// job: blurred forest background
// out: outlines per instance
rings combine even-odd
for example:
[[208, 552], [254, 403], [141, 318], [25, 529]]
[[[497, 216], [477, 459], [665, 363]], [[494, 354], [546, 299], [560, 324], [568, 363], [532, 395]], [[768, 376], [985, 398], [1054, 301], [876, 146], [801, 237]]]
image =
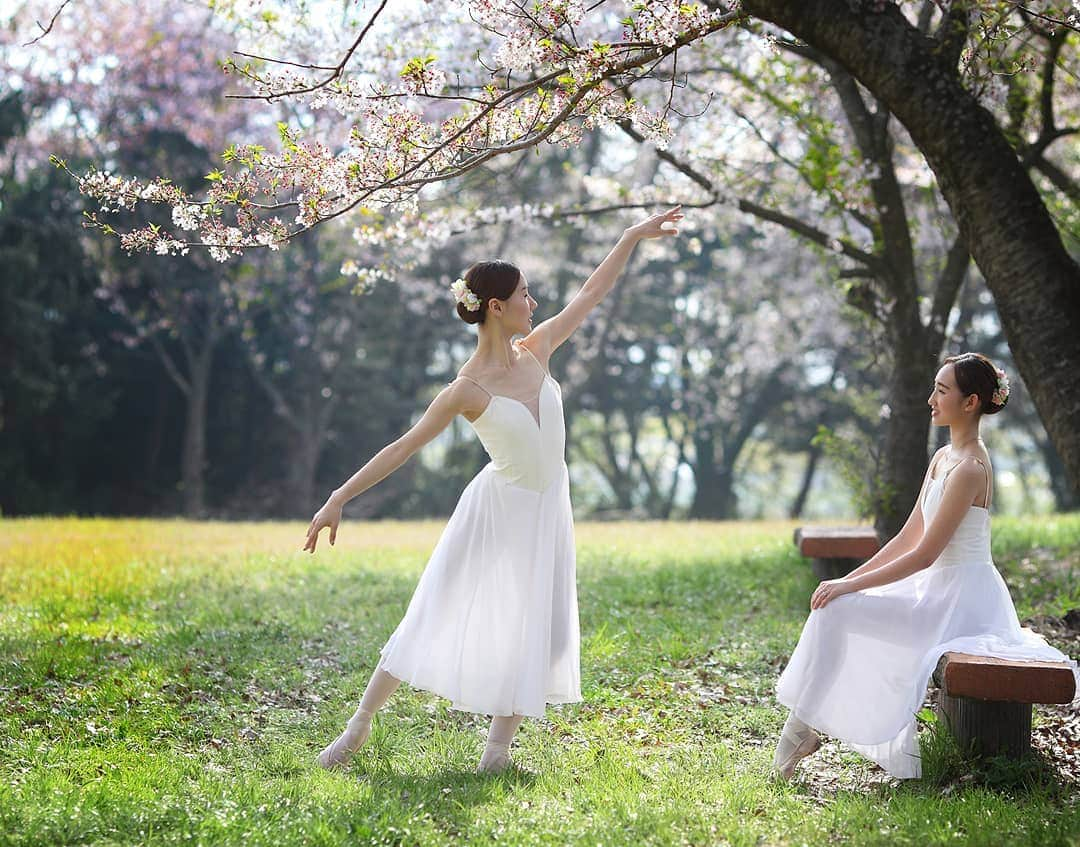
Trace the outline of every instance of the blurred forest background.
[[[55, 513], [307, 518], [340, 481], [409, 425], [470, 354], [473, 332], [454, 317], [447, 286], [475, 259], [503, 257], [523, 267], [545, 318], [574, 291], [643, 207], [688, 199], [685, 237], [640, 248], [615, 293], [552, 363], [565, 395], [575, 508], [581, 516], [653, 518], [848, 517], [903, 513], [898, 472], [921, 475], [928, 452], [945, 433], [930, 432], [926, 402], [938, 358], [960, 350], [984, 351], [1011, 373], [1013, 398], [984, 431], [997, 467], [997, 509], [1015, 514], [1073, 509], [1079, 504], [1011, 361], [992, 297], [969, 258], [928, 168], [898, 123], [859, 96], [853, 81], [822, 58], [773, 48], [750, 36], [695, 50], [685, 82], [709, 108], [679, 121], [672, 146], [660, 150], [629, 126], [589, 134], [575, 147], [545, 146], [479, 170], [433, 197], [424, 224], [401, 233], [390, 272], [384, 242], [367, 243], [362, 218], [323, 225], [289, 248], [219, 263], [204, 255], [132, 258], [81, 225], [87, 202], [48, 157], [104, 163], [118, 172], [201, 183], [237, 134], [276, 136], [275, 121], [306, 127], [320, 117], [294, 104], [257, 105], [224, 98], [236, 85], [219, 64], [237, 42], [236, 23], [195, 3], [137, 5], [119, 2], [73, 5], [41, 43], [25, 46], [22, 6], [6, 12], [0, 101], [0, 511], [5, 515]], [[1076, 32], [1035, 28], [994, 44], [1003, 67], [1023, 50], [1023, 68], [986, 77], [986, 102], [1011, 133], [1074, 256], [1080, 254], [1080, 150], [1075, 135], [1053, 133], [1080, 120]], [[405, 518], [445, 514], [486, 457], [462, 420], [415, 460], [349, 508], [356, 516]], [[703, 187], [724, 199], [692, 202]], [[872, 202], [871, 192], [885, 190], [895, 203]]]

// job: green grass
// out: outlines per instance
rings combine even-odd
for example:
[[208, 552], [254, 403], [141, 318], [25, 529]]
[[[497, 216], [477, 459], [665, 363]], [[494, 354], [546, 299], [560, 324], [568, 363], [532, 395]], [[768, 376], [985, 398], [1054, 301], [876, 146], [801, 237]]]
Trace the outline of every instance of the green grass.
[[[346, 524], [336, 549], [300, 555], [301, 525], [43, 519], [0, 521], [0, 845], [91, 844], [464, 844], [735, 844], [1080, 844], [1078, 788], [1051, 758], [1006, 779], [964, 776], [958, 752], [930, 733], [928, 778], [901, 784], [832, 743], [788, 786], [769, 779], [770, 754], [784, 715], [771, 696], [776, 678], [798, 636], [814, 580], [791, 546], [791, 523], [595, 524], [578, 527], [584, 702], [525, 723], [514, 749], [519, 768], [498, 778], [473, 774], [483, 743], [484, 719], [452, 711], [438, 698], [403, 687], [377, 721], [373, 738], [346, 772], [331, 775], [313, 767], [313, 757], [350, 715], [385, 638], [399, 620], [441, 524]], [[1080, 515], [995, 522], [995, 553], [1024, 616], [1060, 614], [1080, 605]]]

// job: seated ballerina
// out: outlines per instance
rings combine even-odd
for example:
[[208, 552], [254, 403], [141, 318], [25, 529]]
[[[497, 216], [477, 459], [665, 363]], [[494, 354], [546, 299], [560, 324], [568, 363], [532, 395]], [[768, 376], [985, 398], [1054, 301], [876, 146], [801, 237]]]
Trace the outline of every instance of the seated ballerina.
[[933, 670], [943, 653], [952, 651], [1017, 660], [1069, 661], [1066, 656], [1019, 623], [1010, 595], [991, 558], [989, 508], [992, 489], [991, 461], [978, 433], [982, 415], [998, 413], [1008, 401], [1009, 387], [1006, 375], [981, 354], [966, 353], [948, 358], [938, 372], [928, 401], [933, 425], [950, 427], [950, 443], [933, 456], [915, 507], [901, 531], [872, 558], [845, 578], [820, 582], [811, 599], [811, 611], [793, 655], [777, 684], [777, 697], [790, 711], [777, 746], [774, 765], [780, 776], [790, 778], [798, 762], [819, 748], [818, 730], [843, 741], [899, 779], [922, 776], [915, 718]]

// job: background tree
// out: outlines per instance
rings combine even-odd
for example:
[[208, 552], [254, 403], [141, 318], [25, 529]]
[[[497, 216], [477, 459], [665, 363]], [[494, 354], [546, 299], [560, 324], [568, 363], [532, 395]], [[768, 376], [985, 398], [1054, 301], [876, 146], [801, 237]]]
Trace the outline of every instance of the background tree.
[[[933, 299], [955, 238], [929, 169], [885, 104], [829, 54], [761, 21], [660, 3], [636, 7], [622, 39], [607, 19], [570, 5], [528, 21], [514, 5], [482, 9], [479, 27], [456, 7], [346, 7], [297, 27], [287, 14], [250, 24], [245, 4], [225, 26], [192, 3], [173, 11], [208, 46], [248, 38], [245, 50], [325, 64], [327, 38], [363, 41], [338, 70], [292, 69], [239, 56], [229, 70], [276, 104], [269, 110], [230, 112], [221, 77], [186, 61], [198, 53], [193, 40], [175, 75], [78, 53], [84, 44], [60, 26], [31, 51], [4, 50], [10, 79], [21, 80], [30, 116], [8, 162], [14, 187], [49, 150], [66, 155], [71, 168], [87, 155], [129, 174], [165, 170], [159, 149], [191, 165], [187, 185], [92, 174], [83, 187], [110, 209], [135, 205], [146, 225], [121, 234], [120, 247], [174, 254], [133, 259], [89, 241], [104, 299], [73, 312], [66, 331], [92, 338], [109, 373], [95, 386], [103, 403], [87, 440], [108, 430], [130, 448], [111, 473], [121, 497], [98, 498], [98, 508], [173, 509], [188, 399], [167, 372], [168, 362], [186, 379], [185, 342], [197, 349], [207, 314], [219, 333], [208, 368], [203, 460], [206, 507], [220, 514], [302, 514], [301, 502], [400, 432], [467, 355], [469, 333], [448, 317], [445, 287], [474, 258], [502, 255], [519, 262], [542, 294], [542, 315], [560, 306], [640, 206], [677, 199], [712, 207], [696, 214], [702, 229], [669, 253], [639, 256], [615, 298], [595, 314], [572, 352], [553, 363], [565, 391], [575, 482], [593, 488], [586, 507], [656, 515], [761, 513], [760, 480], [781, 474], [791, 506], [805, 507], [820, 464], [810, 438], [820, 422], [872, 444], [893, 427], [912, 451], [926, 450], [922, 367], [916, 400], [885, 406], [894, 362], [865, 351], [893, 349], [896, 332], [940, 333], [947, 350], [968, 339], [993, 346], [991, 330], [968, 333], [966, 321], [995, 321], [992, 304], [967, 309], [980, 278], [972, 272], [957, 310]], [[973, 49], [956, 60], [962, 85], [989, 108], [1027, 164], [1064, 232], [1076, 210], [1066, 186], [1076, 163], [1067, 139], [1075, 120], [1075, 92], [1066, 85], [1075, 44], [1003, 4], [1004, 17], [976, 19], [986, 3], [967, 7], [981, 28], [964, 33]], [[423, 514], [444, 509], [483, 454], [460, 424], [401, 476], [401, 487], [367, 503], [370, 513]], [[934, 4], [909, 4], [900, 11], [928, 42], [943, 44], [945, 19]], [[208, 135], [235, 119], [246, 140], [268, 133], [276, 116], [286, 119], [281, 142], [231, 146]], [[806, 322], [801, 297], [832, 318], [828, 334], [791, 338]], [[280, 242], [317, 224], [293, 249], [254, 253], [228, 265], [205, 261]], [[757, 350], [784, 361], [786, 380], [776, 387]], [[326, 221], [367, 190], [346, 225]], [[510, 74], [493, 78], [472, 60], [475, 51]], [[136, 32], [99, 14], [92, 24], [114, 34]], [[890, 181], [904, 204], [898, 213], [875, 183]], [[195, 94], [175, 101], [149, 93], [148, 84]], [[360, 118], [358, 134], [332, 117], [335, 109]], [[109, 135], [108, 121], [131, 130], [132, 146]], [[783, 328], [774, 352], [764, 342], [778, 314]], [[1036, 443], [1005, 421], [1008, 444]], [[34, 66], [41, 46], [54, 50], [54, 67]], [[481, 119], [458, 136], [462, 106]], [[308, 93], [279, 98], [301, 80], [313, 85]], [[564, 66], [568, 73], [545, 79], [533, 69]], [[81, 456], [88, 474], [101, 473], [99, 457]], [[860, 468], [900, 466], [881, 454]], [[97, 224], [126, 219], [95, 208]], [[215, 167], [206, 156], [224, 147], [227, 161]], [[84, 90], [83, 64], [100, 75]], [[825, 457], [825, 481], [834, 479], [836, 460]], [[27, 227], [45, 205], [28, 203]], [[845, 322], [864, 343], [850, 347]], [[144, 43], [157, 46], [166, 21]], [[873, 124], [862, 135], [852, 114]], [[45, 303], [62, 289], [43, 286]]]

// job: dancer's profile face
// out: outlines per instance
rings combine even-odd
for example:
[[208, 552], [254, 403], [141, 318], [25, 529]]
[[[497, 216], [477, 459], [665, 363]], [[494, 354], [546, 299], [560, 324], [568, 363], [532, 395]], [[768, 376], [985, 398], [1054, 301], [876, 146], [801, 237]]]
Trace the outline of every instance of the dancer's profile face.
[[931, 422], [939, 426], [947, 426], [962, 420], [965, 415], [974, 413], [978, 406], [978, 397], [973, 404], [971, 398], [963, 395], [956, 382], [954, 365], [950, 363], [943, 366], [936, 374], [934, 386], [927, 401], [931, 411]]
[[532, 329], [532, 315], [537, 304], [529, 292], [528, 281], [524, 274], [521, 274], [518, 284], [511, 296], [505, 301], [500, 301], [502, 321], [506, 329], [513, 334], [527, 335]]

